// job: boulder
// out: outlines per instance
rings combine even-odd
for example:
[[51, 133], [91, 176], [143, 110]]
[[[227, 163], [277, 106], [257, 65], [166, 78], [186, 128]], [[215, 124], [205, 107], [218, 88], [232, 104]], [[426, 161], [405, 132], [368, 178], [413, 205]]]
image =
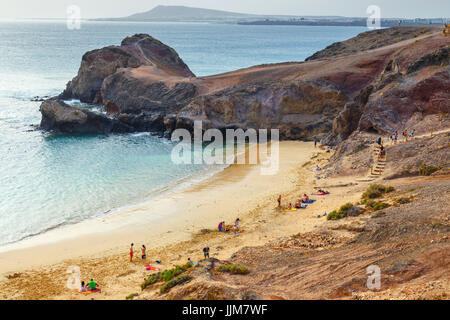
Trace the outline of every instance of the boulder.
[[193, 74], [175, 51], [158, 40], [146, 34], [137, 34], [123, 40], [120, 46], [110, 46], [100, 49], [90, 51], [83, 55], [82, 61], [77, 76], [68, 83], [64, 92], [60, 95], [60, 99], [78, 99], [83, 102], [91, 103], [96, 102], [100, 102], [99, 91], [105, 78], [113, 74], [121, 68], [136, 68], [140, 66], [153, 66], [156, 73], [160, 69], [172, 75], [183, 76], [183, 77], [194, 76]]
[[121, 133], [134, 131], [133, 127], [126, 124], [115, 119], [108, 118], [106, 115], [94, 113], [84, 109], [70, 106], [63, 102], [58, 100], [51, 99], [43, 102], [40, 107], [40, 111], [42, 115], [41, 128], [45, 130], [51, 130], [62, 133], [104, 133], [119, 132]]

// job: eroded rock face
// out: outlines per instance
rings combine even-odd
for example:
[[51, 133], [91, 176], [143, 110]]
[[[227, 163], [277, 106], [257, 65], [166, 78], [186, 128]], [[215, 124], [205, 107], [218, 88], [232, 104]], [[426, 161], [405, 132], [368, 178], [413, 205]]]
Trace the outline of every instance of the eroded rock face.
[[101, 95], [99, 91], [105, 78], [113, 74], [120, 68], [136, 68], [140, 66], [153, 66], [156, 70], [161, 69], [173, 75], [185, 76], [193, 76], [193, 74], [173, 49], [165, 45], [151, 36], [144, 34], [138, 34], [123, 40], [121, 46], [111, 46], [87, 52], [83, 57], [77, 76], [67, 84], [65, 91], [60, 96], [61, 99], [69, 99], [74, 98], [86, 103], [101, 103]]
[[421, 119], [430, 115], [450, 112], [450, 66], [444, 69], [432, 70], [426, 70], [406, 76], [401, 79], [390, 84], [383, 89], [376, 92], [370, 96], [369, 100], [362, 113], [358, 128], [361, 131], [375, 132], [387, 134], [392, 133], [397, 130], [402, 130], [406, 127], [419, 129]]
[[280, 129], [280, 138], [285, 139], [291, 139], [310, 138], [315, 135], [322, 135], [330, 130], [332, 123], [332, 118], [336, 115], [347, 100], [346, 96], [331, 86], [319, 85], [312, 82], [294, 81], [296, 82], [243, 84], [210, 95], [198, 97], [178, 113], [179, 117], [192, 120], [202, 120], [204, 127], [222, 129], [230, 128], [255, 129]]
[[168, 113], [177, 111], [189, 103], [196, 94], [196, 88], [191, 82], [179, 82], [170, 87], [162, 81], [156, 80], [143, 81], [140, 79], [132, 76], [130, 70], [125, 69], [117, 72], [104, 80], [101, 89], [103, 100], [110, 103], [113, 102], [119, 109], [121, 113], [129, 113], [138, 114], [144, 111], [163, 112]]

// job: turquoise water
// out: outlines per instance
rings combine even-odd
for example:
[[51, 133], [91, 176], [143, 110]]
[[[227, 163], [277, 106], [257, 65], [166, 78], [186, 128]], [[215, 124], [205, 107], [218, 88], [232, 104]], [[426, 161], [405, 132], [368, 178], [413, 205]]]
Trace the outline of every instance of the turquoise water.
[[288, 61], [302, 61], [308, 56], [334, 42], [349, 38], [366, 30], [359, 27], [260, 26], [164, 23], [121, 23], [91, 22], [82, 24], [82, 30], [67, 30], [65, 22], [45, 21], [26, 21], [22, 22], [0, 22], [0, 245], [16, 241], [68, 223], [75, 223], [125, 205], [139, 202], [156, 195], [183, 181], [199, 178], [221, 168], [199, 165], [175, 165], [169, 160], [173, 144], [166, 140], [153, 137], [148, 134], [70, 136], [49, 134], [36, 130], [34, 126], [40, 123], [39, 103], [29, 101], [34, 96], [56, 95], [64, 89], [65, 85], [77, 72], [82, 56], [86, 51], [113, 44], [119, 44], [124, 37], [137, 33], [148, 33], [174, 48], [195, 74], [201, 76], [229, 71], [258, 64]]

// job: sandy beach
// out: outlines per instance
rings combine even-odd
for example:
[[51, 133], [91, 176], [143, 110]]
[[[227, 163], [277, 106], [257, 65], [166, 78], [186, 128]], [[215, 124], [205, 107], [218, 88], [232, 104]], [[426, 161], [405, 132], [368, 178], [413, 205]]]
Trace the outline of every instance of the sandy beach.
[[[130, 264], [128, 253], [129, 244], [133, 242], [137, 251], [144, 243], [148, 249], [147, 263], [160, 259], [162, 269], [170, 267], [177, 263], [184, 263], [188, 257], [199, 260], [202, 255], [201, 249], [207, 244], [211, 248], [211, 257], [226, 259], [237, 250], [245, 246], [260, 245], [274, 238], [309, 231], [326, 221], [326, 217], [318, 218], [312, 217], [336, 208], [343, 203], [357, 199], [360, 193], [345, 192], [352, 188], [352, 181], [317, 181], [312, 170], [317, 164], [322, 165], [332, 154], [315, 147], [310, 142], [280, 142], [280, 169], [276, 175], [261, 175], [259, 165], [233, 165], [210, 178], [192, 186], [160, 198], [126, 208], [107, 216], [91, 219], [75, 225], [60, 228], [39, 236], [2, 248], [0, 255], [0, 272], [3, 278], [2, 287], [3, 298], [42, 299], [50, 298], [79, 299], [83, 297], [66, 288], [67, 267], [74, 265], [80, 267], [83, 279], [93, 277], [102, 285], [103, 291], [96, 299], [123, 299], [125, 295], [138, 290], [141, 280], [149, 273], [142, 267], [145, 263], [137, 257]], [[277, 209], [276, 198], [281, 193], [283, 203], [294, 202], [304, 193], [314, 193], [314, 187], [330, 186], [334, 192], [326, 197], [316, 197], [317, 201], [306, 209], [292, 212]], [[237, 235], [217, 232], [217, 223], [222, 220], [231, 225], [239, 216], [243, 232]], [[52, 288], [40, 289], [43, 282]], [[348, 186], [334, 188], [332, 184]], [[9, 279], [15, 279], [14, 284], [8, 283]]]

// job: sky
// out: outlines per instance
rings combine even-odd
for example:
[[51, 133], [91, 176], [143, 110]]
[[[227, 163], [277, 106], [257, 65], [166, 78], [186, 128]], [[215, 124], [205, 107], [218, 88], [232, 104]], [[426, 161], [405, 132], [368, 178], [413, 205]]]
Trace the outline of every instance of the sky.
[[121, 17], [149, 10], [158, 5], [180, 5], [245, 13], [280, 15], [335, 15], [353, 17], [367, 16], [366, 10], [369, 5], [376, 5], [380, 7], [382, 18], [413, 18], [450, 17], [450, 0], [312, 0], [125, 0], [5, 0], [0, 0], [0, 19], [43, 18], [65, 18], [67, 9], [70, 5], [77, 5], [81, 10], [82, 19], [114, 17]]

